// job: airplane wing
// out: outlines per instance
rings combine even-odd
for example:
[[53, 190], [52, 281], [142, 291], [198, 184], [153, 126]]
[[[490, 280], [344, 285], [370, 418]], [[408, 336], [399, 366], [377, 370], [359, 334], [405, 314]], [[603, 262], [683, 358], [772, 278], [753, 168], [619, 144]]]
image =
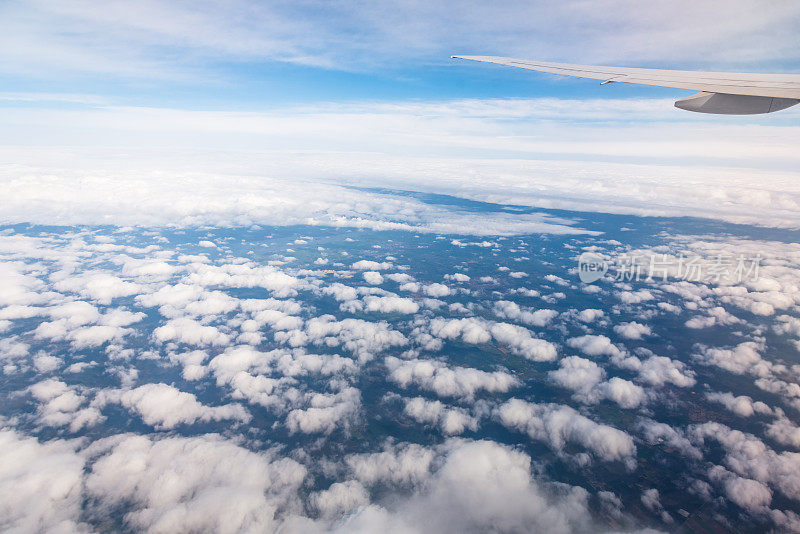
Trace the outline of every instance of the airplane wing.
[[778, 74], [727, 73], [598, 66], [545, 62], [494, 56], [451, 56], [455, 58], [493, 63], [561, 75], [602, 80], [602, 84], [616, 82], [659, 86], [700, 91], [696, 94], [677, 101], [674, 106], [691, 111], [721, 114], [753, 114], [768, 113], [788, 108], [800, 102], [800, 74]]

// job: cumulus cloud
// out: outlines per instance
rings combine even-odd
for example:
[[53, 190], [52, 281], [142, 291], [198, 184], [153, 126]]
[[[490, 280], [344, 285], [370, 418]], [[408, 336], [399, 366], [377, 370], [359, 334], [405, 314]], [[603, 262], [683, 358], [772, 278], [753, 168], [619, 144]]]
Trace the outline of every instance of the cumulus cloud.
[[159, 342], [175, 341], [181, 343], [197, 346], [223, 346], [230, 344], [230, 337], [226, 334], [222, 332], [216, 327], [208, 325], [204, 325], [199, 322], [189, 318], [173, 319], [156, 328], [153, 332], [154, 339]]
[[650, 327], [636, 322], [629, 322], [627, 323], [622, 323], [614, 327], [614, 331], [623, 338], [637, 340], [645, 336], [648, 336], [652, 334]]
[[345, 458], [345, 462], [355, 478], [363, 484], [368, 485], [387, 483], [406, 485], [418, 485], [427, 479], [436, 455], [434, 451], [421, 445], [410, 443], [396, 445], [389, 443], [383, 451], [350, 455]]
[[432, 392], [443, 397], [460, 397], [469, 398], [482, 391], [491, 393], [508, 391], [519, 384], [519, 380], [512, 375], [502, 371], [488, 372], [466, 367], [449, 367], [445, 363], [434, 360], [418, 360], [404, 361], [394, 357], [387, 357], [385, 361], [386, 366], [390, 373], [389, 378], [403, 388], [407, 388], [413, 385]]
[[40, 444], [35, 438], [25, 436], [14, 430], [2, 429], [0, 433], [0, 526], [3, 530], [19, 532], [47, 531], [58, 532], [77, 532], [89, 529], [80, 522], [83, 498], [82, 491], [84, 460], [75, 450], [77, 443], [57, 440]]
[[[765, 484], [778, 490], [791, 500], [800, 500], [800, 454], [788, 452], [776, 453], [754, 435], [731, 429], [719, 423], [710, 422], [695, 426], [692, 430], [693, 439], [702, 445], [707, 440], [714, 440], [722, 446], [725, 452], [724, 462], [727, 468], [739, 477], [756, 481], [758, 485], [747, 482], [740, 482], [734, 477], [733, 490], [745, 489], [755, 489], [754, 494], [759, 497], [753, 501], [741, 499], [745, 508], [751, 504], [758, 507], [761, 503], [768, 502], [767, 493], [760, 488]], [[726, 475], [719, 478], [726, 483], [731, 478]]]
[[[616, 295], [606, 291], [586, 297], [609, 307], [607, 318], [588, 309], [592, 325], [581, 321], [579, 308], [561, 313], [533, 308], [535, 293], [482, 282], [477, 268], [469, 284], [448, 277], [449, 303], [424, 297], [432, 273], [385, 277], [387, 284], [419, 284], [414, 298], [403, 298], [376, 287], [349, 287], [367, 271], [352, 272], [330, 246], [331, 269], [309, 265], [319, 253], [298, 259], [279, 252], [266, 261], [295, 281], [280, 298], [257, 280], [261, 251], [253, 244], [236, 259], [239, 233], [215, 239], [221, 246], [204, 265], [244, 265], [247, 269], [199, 273], [187, 258], [170, 275], [159, 263], [174, 264], [179, 251], [163, 248], [168, 230], [119, 231], [118, 241], [157, 243], [123, 255], [152, 257], [152, 263], [123, 262], [142, 292], [105, 303], [77, 292], [52, 293], [56, 270], [79, 274], [85, 261], [94, 271], [108, 265], [105, 251], [88, 254], [79, 236], [52, 237], [65, 248], [63, 260], [34, 259], [18, 271], [34, 275], [41, 283], [25, 282], [31, 293], [0, 290], [15, 303], [0, 310], [8, 335], [0, 340], [1, 373], [10, 380], [11, 423], [46, 438], [83, 430], [107, 418], [107, 424], [90, 429], [71, 448], [85, 447], [83, 477], [128, 435], [116, 436], [90, 444], [98, 432], [114, 434], [130, 415], [159, 431], [145, 438], [152, 444], [167, 430], [173, 435], [223, 427], [238, 448], [253, 451], [289, 440], [292, 458], [314, 472], [271, 515], [239, 521], [237, 509], [229, 511], [231, 528], [309, 527], [307, 531], [365, 526], [426, 527], [434, 523], [405, 512], [424, 508], [418, 499], [434, 500], [443, 468], [466, 441], [451, 440], [402, 456], [412, 448], [385, 440], [384, 453], [377, 453], [374, 438], [346, 451], [337, 446], [338, 433], [373, 429], [374, 384], [384, 381], [404, 394], [390, 407], [379, 403], [379, 418], [423, 436], [486, 433], [502, 424], [521, 440], [532, 439], [557, 451], [556, 458], [590, 468], [591, 457], [632, 466], [637, 446], [661, 456], [678, 454], [690, 459], [687, 483], [710, 481], [719, 494], [742, 507], [757, 522], [773, 520], [776, 529], [791, 523], [790, 510], [768, 510], [763, 485], [781, 505], [797, 494], [797, 427], [792, 414], [756, 401], [758, 391], [736, 390], [737, 381], [726, 381], [732, 393], [714, 393], [720, 386], [703, 373], [704, 384], [689, 404], [718, 403], [750, 421], [735, 419], [760, 437], [717, 426], [674, 427], [642, 417], [662, 418], [663, 412], [652, 403], [637, 414], [623, 411], [620, 418], [604, 402], [631, 409], [660, 398], [681, 409], [685, 404], [698, 364], [725, 366], [742, 374], [769, 399], [800, 400], [796, 367], [776, 359], [775, 335], [795, 336], [792, 321], [719, 324], [742, 345], [696, 346], [689, 355], [667, 344], [661, 357], [641, 347], [630, 352], [603, 335], [572, 336], [610, 329], [613, 317], [635, 317], [637, 321], [616, 326], [655, 325], [662, 313], [649, 301], [619, 307]], [[150, 506], [138, 492], [104, 502], [86, 492], [80, 502], [116, 516], [126, 530], [176, 526], [166, 516], [201, 514], [205, 503], [181, 496], [176, 505]], [[534, 521], [515, 508], [502, 518], [489, 508], [457, 525], [496, 527]], [[575, 409], [548, 403], [550, 387], [534, 388], [545, 376], [585, 406]], [[530, 484], [540, 489], [548, 505], [560, 502], [566, 488], [537, 480], [529, 473]], [[521, 238], [496, 239], [476, 252], [491, 255], [524, 242]], [[695, 309], [720, 317], [708, 303], [735, 290], [722, 293], [712, 289], [700, 296]], [[447, 516], [465, 505], [445, 502], [430, 505], [433, 515]], [[563, 480], [546, 455], [537, 459], [536, 471]], [[349, 319], [343, 303], [358, 303], [371, 320]], [[410, 254], [393, 250], [386, 262], [414, 264]], [[198, 519], [192, 529], [225, 529], [213, 519]], [[105, 379], [122, 382], [121, 390], [97, 390]], [[714, 511], [724, 510], [709, 486], [705, 492]], [[464, 259], [451, 268], [472, 273], [473, 265]], [[491, 458], [515, 452], [496, 443]], [[702, 453], [726, 471], [710, 471]], [[93, 509], [84, 509], [78, 518], [94, 522]], [[297, 240], [279, 235], [276, 240], [295, 247]], [[772, 281], [747, 290], [772, 291]], [[266, 424], [249, 427], [250, 413]], [[449, 239], [421, 238], [449, 247]], [[786, 277], [792, 276], [791, 260], [785, 260]], [[612, 496], [599, 497], [615, 511]], [[278, 453], [252, 452], [275, 460]], [[122, 328], [138, 335], [112, 335]], [[195, 233], [190, 242], [179, 246], [195, 249]], [[574, 238], [575, 244], [594, 242], [589, 238]], [[482, 458], [479, 449], [469, 449], [473, 458]], [[395, 495], [393, 485], [410, 485]], [[492, 425], [478, 426], [491, 413]], [[538, 333], [537, 324], [553, 326]], [[685, 327], [673, 316], [675, 329]], [[579, 525], [566, 520], [568, 530]]]
[[391, 269], [393, 266], [393, 264], [389, 262], [378, 262], [370, 260], [359, 260], [351, 265], [352, 269], [368, 271], [375, 271]]
[[772, 414], [772, 409], [764, 403], [759, 401], [754, 401], [751, 397], [744, 395], [740, 396], [736, 396], [729, 392], [724, 393], [714, 392], [708, 392], [704, 395], [707, 399], [724, 405], [727, 409], [736, 414], [743, 417], [750, 417], [757, 413], [763, 415], [767, 415]]
[[382, 275], [376, 271], [367, 271], [363, 273], [364, 280], [369, 284], [374, 285], [378, 285], [382, 284], [384, 280]]
[[589, 356], [597, 356], [604, 355], [614, 357], [620, 356], [622, 352], [618, 347], [614, 345], [608, 337], [600, 335], [586, 335], [567, 339], [567, 345], [580, 351]]
[[419, 397], [405, 399], [404, 413], [419, 423], [428, 424], [439, 427], [445, 435], [459, 435], [468, 429], [473, 431], [477, 430], [478, 421], [463, 409], [449, 407], [439, 401], [432, 401]]
[[185, 277], [188, 283], [204, 287], [252, 288], [259, 287], [271, 291], [275, 296], [283, 297], [292, 295], [295, 289], [300, 285], [300, 281], [295, 277], [287, 274], [269, 265], [258, 265], [254, 263], [248, 262], [246, 263], [230, 263], [218, 265], [198, 264], [193, 264], [192, 271]]
[[415, 303], [412, 299], [393, 296], [380, 297], [376, 296], [368, 296], [364, 298], [364, 311], [370, 312], [411, 314], [416, 313], [419, 309], [419, 305]]
[[306, 434], [322, 433], [329, 434], [338, 428], [347, 429], [358, 414], [361, 404], [361, 395], [359, 390], [355, 388], [347, 388], [335, 394], [314, 393], [309, 396], [306, 408], [291, 410], [286, 419], [286, 425], [292, 434], [298, 432]]
[[447, 296], [451, 294], [451, 291], [449, 287], [443, 284], [437, 283], [433, 283], [422, 286], [422, 290], [426, 295], [437, 298]]
[[87, 271], [77, 274], [73, 274], [53, 284], [53, 288], [61, 292], [74, 293], [102, 304], [108, 305], [116, 298], [139, 294], [143, 291], [143, 287], [136, 283], [126, 281], [117, 276], [108, 273]]
[[369, 495], [363, 486], [358, 481], [352, 480], [342, 482], [337, 482], [331, 485], [328, 489], [318, 492], [311, 496], [310, 500], [323, 518], [336, 518], [360, 508], [364, 507], [370, 503]]
[[248, 411], [239, 404], [231, 404], [219, 406], [207, 406], [200, 403], [193, 394], [181, 391], [174, 387], [163, 383], [151, 383], [143, 385], [131, 390], [108, 390], [99, 392], [93, 404], [100, 407], [108, 403], [118, 403], [141, 416], [142, 420], [147, 424], [159, 429], [170, 429], [183, 424], [192, 424], [198, 421], [210, 421], [233, 420], [244, 422], [250, 422], [251, 416]]
[[553, 361], [557, 355], [555, 346], [548, 341], [536, 338], [525, 328], [506, 323], [491, 323], [478, 319], [471, 318], [453, 319], [433, 318], [430, 323], [430, 331], [434, 336], [444, 339], [457, 339], [466, 343], [473, 344], [487, 343], [493, 339], [499, 344], [508, 347], [516, 353], [535, 361]]
[[521, 322], [530, 326], [543, 327], [550, 323], [558, 314], [555, 310], [543, 309], [532, 311], [522, 309], [518, 304], [510, 301], [498, 301], [494, 303], [494, 311], [497, 316], [505, 319], [509, 319]]
[[800, 428], [786, 417], [781, 417], [767, 426], [766, 434], [780, 444], [791, 447], [795, 449], [800, 449]]
[[604, 399], [610, 400], [625, 408], [635, 408], [645, 401], [646, 395], [641, 387], [627, 380], [617, 377], [604, 381], [605, 371], [593, 361], [574, 356], [570, 356], [559, 361], [559, 369], [548, 373], [549, 378], [561, 386], [575, 392], [572, 398], [587, 403], [597, 403]]
[[340, 346], [353, 353], [362, 361], [367, 361], [371, 359], [378, 353], [395, 346], [402, 346], [408, 344], [408, 339], [400, 332], [390, 328], [388, 322], [371, 322], [358, 319], [345, 319], [338, 321], [333, 315], [324, 315], [306, 321], [304, 330], [293, 330], [276, 336], [276, 340], [282, 341], [294, 346], [298, 346], [310, 343], [315, 345]]
[[667, 357], [659, 356], [654, 355], [637, 364], [635, 360], [626, 360], [626, 365], [630, 362], [629, 368], [638, 371], [638, 380], [651, 385], [660, 386], [669, 383], [679, 387], [692, 387], [696, 382], [694, 372], [689, 369], [684, 363]]
[[323, 288], [322, 289], [323, 293], [333, 296], [338, 301], [349, 301], [354, 300], [359, 296], [355, 288], [337, 282]]
[[170, 361], [180, 364], [183, 370], [182, 375], [185, 380], [191, 381], [198, 380], [206, 376], [208, 369], [202, 364], [210, 357], [206, 351], [199, 350], [185, 352], [173, 353], [168, 354]]
[[491, 335], [487, 328], [486, 324], [482, 321], [470, 318], [449, 320], [440, 318], [434, 318], [430, 324], [431, 333], [435, 336], [444, 339], [461, 339], [464, 343], [475, 344], [486, 343], [491, 340]]
[[215, 435], [153, 439], [146, 436], [124, 435], [112, 441], [109, 448], [94, 462], [86, 479], [86, 493], [102, 507], [112, 510], [125, 506], [124, 522], [136, 530], [165, 531], [186, 530], [228, 532], [275, 530], [280, 525], [276, 516], [279, 510], [292, 506], [298, 488], [307, 476], [305, 468], [293, 460], [275, 458], [269, 453], [255, 453]]
[[586, 323], [590, 323], [602, 318], [605, 314], [602, 310], [596, 309], [582, 309], [578, 315], [579, 320]]
[[551, 404], [536, 404], [517, 399], [511, 399], [496, 409], [496, 417], [505, 426], [527, 434], [532, 439], [543, 442], [558, 452], [562, 451], [567, 443], [580, 445], [602, 460], [609, 461], [625, 461], [629, 464], [636, 454], [636, 448], [632, 438], [624, 432], [610, 426], [593, 421], [567, 406]]
[[653, 445], [664, 443], [677, 450], [686, 457], [693, 459], [701, 459], [704, 455], [690, 440], [681, 429], [676, 429], [665, 423], [645, 419], [640, 421], [637, 426], [641, 432], [644, 439], [649, 443]]
[[758, 481], [742, 477], [730, 472], [723, 467], [719, 466], [714, 466], [709, 471], [709, 478], [723, 487], [726, 497], [735, 504], [752, 512], [758, 512], [762, 511], [771, 503], [772, 497], [772, 492], [768, 486]]
[[[530, 457], [511, 448], [489, 441], [468, 441], [452, 440], [443, 444], [439, 466], [429, 474], [424, 472], [425, 488], [407, 498], [387, 504], [387, 508], [378, 508], [375, 504], [347, 517], [342, 530], [418, 532], [428, 531], [449, 532], [483, 531], [495, 529], [506, 531], [543, 531], [564, 533], [578, 531], [591, 530], [591, 516], [588, 511], [588, 493], [580, 487], [550, 485], [537, 481], [532, 474]], [[386, 466], [391, 468], [393, 455], [380, 458], [390, 463]], [[404, 453], [407, 458], [411, 449], [405, 449]]]
[[535, 361], [552, 361], [556, 359], [557, 354], [556, 347], [551, 342], [533, 337], [527, 329], [518, 326], [505, 323], [497, 323], [491, 326], [491, 333], [494, 339], [502, 345], [506, 345], [516, 353], [521, 355], [528, 359]]
[[701, 351], [693, 355], [696, 360], [705, 365], [715, 366], [735, 374], [750, 374], [763, 377], [770, 375], [771, 364], [763, 360], [760, 354], [758, 345], [753, 342], [744, 342], [730, 349], [710, 347], [701, 347]]
[[70, 386], [59, 380], [51, 378], [37, 383], [28, 388], [31, 394], [39, 403], [37, 413], [40, 423], [47, 426], [68, 426], [71, 432], [76, 432], [84, 427], [92, 426], [106, 419], [96, 407], [86, 407], [87, 399], [75, 386]]

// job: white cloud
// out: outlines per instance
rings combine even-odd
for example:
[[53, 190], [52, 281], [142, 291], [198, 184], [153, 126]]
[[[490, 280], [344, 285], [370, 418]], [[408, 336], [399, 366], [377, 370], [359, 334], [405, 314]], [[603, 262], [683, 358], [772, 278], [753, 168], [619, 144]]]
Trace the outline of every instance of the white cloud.
[[440, 318], [434, 318], [430, 324], [431, 333], [435, 336], [444, 339], [461, 339], [464, 343], [475, 344], [486, 343], [491, 340], [491, 335], [485, 323], [477, 319], [470, 318], [449, 320]]
[[[511, 448], [489, 441], [469, 441], [452, 439], [440, 448], [440, 462], [430, 474], [427, 470], [416, 476], [424, 479], [424, 487], [407, 498], [387, 503], [386, 508], [380, 508], [376, 505], [368, 506], [347, 517], [340, 527], [342, 531], [383, 532], [466, 532], [499, 529], [505, 531], [542, 531], [562, 533], [592, 530], [591, 517], [588, 511], [588, 492], [578, 487], [552, 485], [538, 481], [532, 474], [530, 457]], [[412, 445], [399, 451], [406, 456], [401, 464], [393, 450], [371, 458], [369, 472], [390, 472], [394, 466], [401, 472], [410, 472], [405, 468]], [[413, 463], [427, 466], [430, 462], [429, 457], [423, 457], [426, 461]], [[424, 454], [420, 450], [416, 456]]]
[[631, 461], [637, 452], [631, 436], [622, 431], [607, 425], [597, 423], [575, 411], [570, 407], [551, 404], [534, 404], [518, 399], [511, 399], [497, 408], [496, 414], [501, 423], [505, 426], [525, 433], [533, 439], [547, 444], [556, 451], [562, 451], [567, 442], [583, 446], [599, 458], [608, 461]]
[[781, 417], [767, 426], [766, 434], [779, 443], [783, 445], [792, 447], [796, 449], [800, 449], [800, 428], [786, 417]]
[[625, 408], [636, 408], [645, 401], [646, 397], [644, 390], [640, 386], [615, 376], [605, 382], [605, 371], [594, 362], [577, 356], [570, 356], [559, 361], [559, 369], [548, 373], [549, 378], [559, 385], [575, 392], [574, 398], [584, 403], [596, 403], [604, 399], [610, 400]]
[[168, 306], [178, 308], [183, 308], [189, 303], [198, 299], [203, 295], [203, 289], [197, 285], [190, 285], [182, 283], [171, 285], [164, 285], [155, 291], [137, 296], [135, 300], [140, 305], [146, 307], [164, 307]]
[[612, 377], [607, 381], [599, 385], [598, 388], [603, 397], [612, 401], [624, 408], [636, 408], [646, 400], [646, 395], [643, 388], [627, 380], [617, 377]]
[[358, 414], [361, 404], [360, 390], [354, 388], [347, 388], [335, 394], [316, 393], [311, 395], [307, 401], [308, 407], [304, 409], [295, 409], [288, 413], [286, 424], [292, 434], [298, 432], [306, 434], [322, 433], [329, 434], [338, 428], [346, 430]]
[[458, 339], [466, 343], [473, 344], [487, 343], [493, 339], [498, 343], [508, 347], [516, 353], [534, 361], [553, 361], [556, 357], [556, 347], [548, 341], [536, 338], [525, 328], [506, 323], [493, 323], [473, 318], [453, 319], [433, 318], [430, 323], [430, 331], [434, 336], [444, 339]]
[[634, 322], [630, 322], [626, 323], [622, 323], [614, 327], [614, 331], [623, 338], [637, 340], [642, 338], [642, 337], [651, 335], [651, 330], [649, 326]]
[[94, 300], [101, 304], [108, 305], [113, 299], [137, 294], [144, 290], [142, 286], [136, 283], [129, 282], [111, 274], [99, 272], [85, 271], [79, 274], [75, 274], [54, 283], [52, 287], [58, 291], [76, 293], [83, 297]]
[[338, 482], [331, 485], [328, 489], [318, 492], [310, 497], [310, 500], [323, 518], [336, 518], [365, 506], [370, 503], [369, 495], [361, 484], [357, 481], [350, 480], [345, 482]]
[[765, 508], [771, 503], [772, 497], [772, 491], [764, 484], [758, 481], [739, 476], [731, 472], [720, 466], [714, 466], [709, 471], [709, 478], [714, 481], [722, 485], [728, 499], [737, 505], [753, 513], [763, 512]]
[[390, 373], [389, 378], [394, 382], [404, 388], [414, 385], [443, 397], [459, 397], [470, 398], [480, 391], [492, 392], [505, 392], [518, 385], [520, 381], [512, 375], [502, 371], [488, 372], [466, 367], [449, 367], [444, 363], [434, 360], [418, 360], [404, 361], [394, 357], [387, 357], [385, 363]]
[[363, 273], [364, 280], [369, 284], [374, 285], [378, 285], [382, 284], [384, 280], [382, 275], [376, 271], [368, 271]]
[[708, 400], [720, 403], [733, 413], [743, 417], [749, 417], [757, 413], [762, 415], [767, 414], [772, 414], [772, 409], [764, 403], [759, 401], [754, 401], [751, 397], [743, 395], [741, 396], [736, 396], [731, 393], [708, 392], [704, 395]]
[[391, 329], [386, 321], [370, 322], [358, 319], [344, 319], [338, 322], [333, 315], [324, 315], [307, 321], [303, 331], [289, 331], [279, 339], [290, 339], [294, 335], [302, 336], [307, 342], [317, 345], [341, 346], [355, 354], [360, 360], [365, 361], [372, 359], [376, 354], [391, 347], [402, 346], [408, 343], [407, 339], [401, 332]]
[[365, 485], [372, 485], [384, 483], [411, 485], [417, 484], [427, 479], [435, 456], [433, 451], [420, 445], [412, 444], [390, 445], [380, 452], [358, 454], [347, 456], [344, 460], [356, 478]]
[[433, 283], [422, 286], [423, 292], [429, 296], [437, 298], [447, 296], [451, 294], [451, 291], [449, 287], [443, 284], [437, 283]]
[[736, 374], [751, 374], [764, 377], [770, 374], [771, 364], [763, 360], [758, 350], [759, 348], [757, 344], [753, 342], [743, 342], [731, 349], [727, 349], [708, 347], [701, 348], [700, 352], [693, 355], [696, 360], [705, 365], [715, 366]]
[[656, 488], [652, 488], [643, 491], [641, 497], [641, 501], [643, 505], [647, 508], [652, 511], [659, 511], [663, 509], [660, 500], [659, 492]]
[[33, 364], [36, 370], [40, 373], [46, 373], [54, 371], [63, 365], [63, 360], [56, 356], [42, 352], [38, 352], [33, 358]]
[[191, 345], [200, 346], [206, 346], [210, 345], [219, 346], [229, 345], [230, 341], [229, 336], [213, 326], [204, 325], [190, 318], [171, 319], [153, 331], [153, 338], [159, 342], [174, 341]]
[[419, 309], [419, 305], [415, 303], [412, 299], [407, 298], [386, 296], [388, 297], [368, 296], [364, 298], [364, 310], [368, 312], [411, 314], [416, 313]]
[[148, 437], [124, 435], [114, 439], [107, 450], [94, 462], [85, 482], [87, 494], [104, 510], [125, 509], [124, 519], [127, 525], [136, 530], [163, 531], [183, 530], [229, 532], [275, 530], [279, 524], [276, 515], [278, 509], [290, 505], [306, 475], [305, 468], [291, 459], [276, 459], [269, 453], [255, 453], [215, 435], [153, 439]]
[[[48, 145], [23, 150], [8, 143], [0, 152], [16, 165], [0, 173], [0, 181], [10, 196], [3, 215], [6, 221], [82, 223], [153, 224], [309, 224], [483, 235], [543, 232], [576, 233], [572, 223], [539, 214], [467, 213], [397, 196], [344, 188], [330, 183], [330, 176], [348, 177], [345, 184], [453, 194], [479, 200], [559, 208], [656, 215], [698, 215], [740, 222], [784, 226], [796, 226], [800, 191], [793, 181], [798, 160], [794, 150], [795, 127], [745, 125], [767, 141], [756, 151], [739, 130], [711, 122], [696, 130], [671, 121], [652, 122], [654, 109], [672, 110], [668, 102], [595, 101], [583, 102], [546, 99], [533, 101], [469, 101], [336, 105], [314, 109], [285, 108], [269, 112], [193, 111], [112, 106], [82, 110], [19, 108], [3, 114], [11, 132], [22, 125], [61, 146], [100, 147], [120, 129], [134, 138], [122, 148], [71, 148], [69, 158], [56, 158]], [[630, 123], [599, 126], [597, 117], [630, 117], [631, 109], [638, 110]], [[570, 109], [579, 125], [549, 120]], [[214, 152], [193, 141], [200, 135], [216, 147]], [[621, 298], [646, 299], [646, 294], [627, 292]], [[551, 154], [562, 161], [544, 161], [534, 154]], [[721, 168], [719, 161], [735, 162], [742, 168]], [[161, 180], [164, 172], [182, 176], [180, 180]], [[785, 162], [785, 171], [774, 171], [775, 159]], [[238, 156], [245, 145], [249, 151], [246, 163]], [[217, 188], [221, 175], [228, 179], [226, 189]], [[73, 185], [79, 180], [87, 187], [79, 194]], [[47, 175], [48, 189], [35, 187]], [[53, 132], [53, 124], [64, 124], [62, 133]], [[300, 148], [307, 154], [301, 160], [293, 156]], [[509, 151], [527, 155], [523, 158], [509, 157]], [[73, 139], [75, 132], [84, 132], [80, 142]], [[480, 176], [479, 180], [465, 181], [464, 176]], [[386, 136], [373, 136], [376, 130], [388, 132]], [[655, 159], [671, 165], [651, 165]], [[696, 162], [708, 157], [705, 167]]]
[[513, 302], [500, 300], [494, 303], [493, 309], [495, 314], [501, 318], [515, 320], [531, 326], [543, 327], [550, 323], [559, 314], [555, 310], [547, 309], [542, 309], [534, 311], [524, 310], [517, 304]]
[[300, 284], [299, 280], [269, 265], [259, 265], [249, 263], [234, 263], [218, 265], [192, 264], [192, 270], [185, 279], [188, 283], [206, 287], [213, 286], [235, 288], [246, 288], [259, 287], [269, 290], [279, 297], [290, 296]]
[[176, 267], [164, 261], [145, 259], [127, 259], [123, 262], [121, 271], [124, 275], [145, 281], [158, 280], [165, 280], [171, 277], [177, 271]]
[[696, 447], [692, 443], [686, 436], [684, 432], [676, 429], [667, 424], [651, 420], [641, 420], [637, 426], [642, 432], [644, 439], [652, 445], [656, 445], [664, 443], [678, 451], [689, 458], [697, 460], [703, 458], [702, 452]]
[[623, 354], [621, 350], [613, 344], [608, 337], [600, 335], [586, 335], [567, 339], [567, 345], [580, 351], [589, 356], [596, 356], [605, 355], [613, 357], [618, 357]]
[[323, 293], [333, 296], [338, 302], [355, 300], [358, 295], [355, 288], [336, 282], [322, 289]]
[[[751, 479], [779, 490], [786, 496], [796, 501], [800, 499], [800, 454], [787, 452], [777, 453], [768, 447], [760, 440], [754, 436], [737, 430], [733, 430], [722, 424], [710, 422], [693, 427], [694, 439], [701, 444], [710, 439], [719, 442], [725, 452], [724, 462], [727, 468], [740, 477]], [[761, 497], [752, 502], [739, 497], [745, 507], [748, 502], [755, 505], [767, 501], [766, 492], [757, 490], [753, 493]], [[740, 482], [734, 482], [733, 490], [750, 489], [762, 487], [749, 483], [741, 483], [745, 488], [739, 488]], [[730, 478], [726, 476], [721, 479], [726, 482]]]
[[207, 352], [200, 350], [176, 353], [169, 353], [169, 360], [178, 363], [183, 367], [182, 375], [185, 380], [191, 381], [198, 380], [206, 376], [208, 369], [202, 364], [210, 357]]
[[548, 377], [561, 386], [581, 394], [586, 395], [604, 379], [605, 371], [594, 362], [577, 356], [570, 356], [559, 361], [559, 369], [549, 372]]
[[528, 359], [535, 361], [551, 361], [556, 359], [557, 354], [556, 347], [551, 343], [545, 340], [534, 338], [527, 329], [518, 326], [505, 323], [495, 323], [491, 328], [492, 335], [497, 342], [510, 348], [516, 353], [521, 355]]
[[241, 405], [233, 404], [212, 407], [201, 404], [193, 394], [181, 391], [171, 386], [161, 383], [149, 383], [130, 390], [109, 390], [98, 392], [94, 405], [101, 407], [110, 402], [118, 403], [140, 415], [145, 423], [159, 429], [170, 429], [182, 424], [192, 424], [198, 421], [208, 421], [235, 420], [248, 423], [252, 417]]
[[477, 430], [478, 421], [463, 409], [449, 407], [438, 401], [432, 401], [419, 397], [405, 399], [404, 413], [419, 423], [428, 424], [440, 427], [444, 435], [459, 435], [468, 429], [473, 431]]
[[659, 356], [652, 356], [641, 362], [641, 365], [633, 365], [632, 368], [638, 371], [638, 380], [651, 385], [660, 386], [669, 383], [679, 387], [690, 387], [695, 384], [694, 373], [682, 362], [665, 357]]
[[389, 262], [378, 262], [370, 260], [361, 260], [352, 264], [351, 267], [352, 269], [369, 271], [375, 271], [391, 269], [393, 266], [393, 264]]
[[604, 317], [605, 313], [601, 310], [597, 309], [585, 309], [580, 312], [578, 316], [579, 320], [583, 322], [590, 323], [603, 317]]
[[105, 418], [96, 407], [82, 407], [86, 402], [86, 398], [79, 392], [77, 388], [55, 379], [48, 379], [32, 385], [28, 389], [31, 394], [40, 404], [37, 411], [40, 423], [47, 426], [68, 426], [71, 432], [76, 432], [84, 427], [93, 425], [102, 422]]
[[89, 529], [80, 523], [83, 496], [81, 488], [84, 468], [84, 459], [75, 452], [76, 443], [57, 440], [40, 444], [35, 438], [25, 436], [14, 430], [2, 429], [0, 433], [0, 525], [4, 530], [19, 532], [49, 531], [54, 532], [77, 532]]
[[651, 291], [643, 289], [644, 290], [632, 291], [623, 291], [617, 292], [618, 299], [625, 304], [640, 304], [649, 301], [654, 300], [655, 297]]

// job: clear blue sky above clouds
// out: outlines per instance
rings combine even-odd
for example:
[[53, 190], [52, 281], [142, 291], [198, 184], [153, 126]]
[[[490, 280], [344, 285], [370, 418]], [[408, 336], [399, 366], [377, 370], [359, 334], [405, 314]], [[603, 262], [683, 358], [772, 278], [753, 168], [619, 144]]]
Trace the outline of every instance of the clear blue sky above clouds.
[[798, 67], [800, 4], [792, 0], [641, 3], [629, 0], [544, 2], [538, 1], [390, 2], [340, 1], [259, 2], [247, 0], [213, 1], [85, 1], [10, 1], [0, 4], [0, 81], [6, 93], [48, 93], [97, 95], [133, 105], [248, 108], [309, 101], [436, 99], [479, 97], [538, 97], [543, 96], [608, 98], [673, 96], [676, 91], [618, 85], [600, 88], [596, 82], [561, 79], [523, 71], [450, 60], [452, 53], [519, 56], [546, 60], [708, 70], [796, 71]]

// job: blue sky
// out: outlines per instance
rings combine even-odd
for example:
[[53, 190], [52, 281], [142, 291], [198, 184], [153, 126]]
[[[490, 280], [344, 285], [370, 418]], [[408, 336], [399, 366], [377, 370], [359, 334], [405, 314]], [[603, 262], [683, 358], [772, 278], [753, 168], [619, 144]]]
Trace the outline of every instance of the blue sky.
[[657, 89], [597, 86], [594, 82], [557, 79], [490, 66], [458, 64], [448, 58], [453, 53], [520, 56], [545, 60], [715, 70], [796, 71], [797, 27], [800, 11], [794, 2], [707, 2], [701, 6], [689, 1], [671, 2], [669, 6], [646, 6], [625, 0], [596, 3], [575, 1], [558, 3], [513, 1], [497, 6], [490, 2], [437, 3], [433, 5], [422, 2], [249, 2], [106, 2], [100, 11], [93, 2], [74, 1], [60, 2], [5, 2], [2, 7], [4, 59], [0, 60], [0, 80], [7, 92], [103, 95], [127, 104], [178, 107], [258, 107], [295, 102], [371, 99], [443, 99], [477, 97], [656, 97], [676, 93]]

